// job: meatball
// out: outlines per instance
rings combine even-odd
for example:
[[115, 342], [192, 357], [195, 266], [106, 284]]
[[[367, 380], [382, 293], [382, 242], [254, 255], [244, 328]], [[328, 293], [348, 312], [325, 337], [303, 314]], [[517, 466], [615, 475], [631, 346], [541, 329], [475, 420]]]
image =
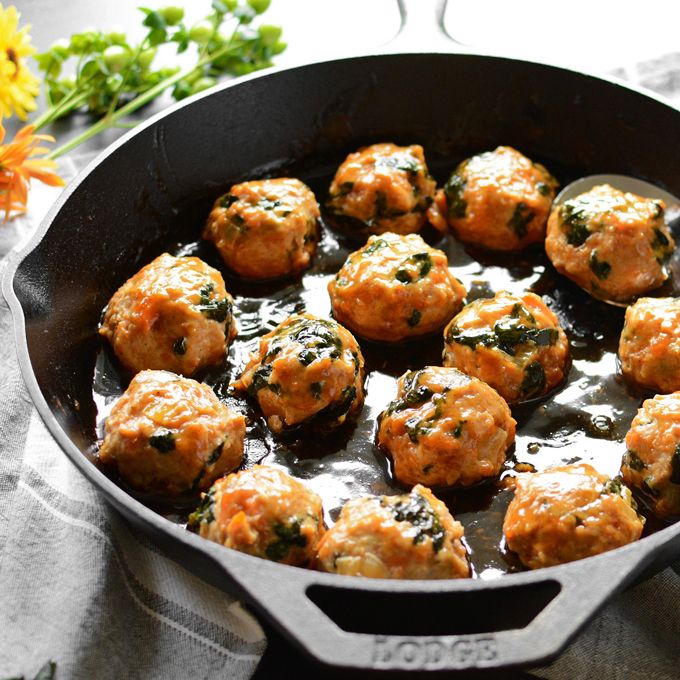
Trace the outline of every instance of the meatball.
[[568, 369], [569, 359], [569, 347], [567, 338], [556, 317], [539, 296], [529, 292], [518, 296], [502, 290], [494, 298], [475, 301], [465, 306], [461, 312], [451, 320], [445, 331], [444, 365], [456, 368], [489, 384], [509, 403], [515, 403], [528, 399], [543, 396], [562, 382]]
[[203, 235], [205, 239], [213, 241], [226, 265], [237, 274], [243, 277], [257, 279], [273, 278], [299, 272], [309, 266], [319, 238], [319, 207], [311, 190], [298, 179], [281, 178], [246, 182], [232, 186], [228, 193], [217, 199], [209, 216]]
[[136, 375], [125, 392], [115, 404], [105, 422], [105, 437], [99, 453], [100, 462], [115, 466], [123, 480], [131, 487], [142, 492], [171, 497], [208, 488], [215, 479], [237, 467], [242, 460], [245, 432], [245, 418], [224, 405], [207, 385], [166, 371], [146, 370]]
[[505, 453], [514, 440], [516, 423], [507, 404], [497, 392], [479, 379], [468, 376], [453, 368], [427, 367], [422, 370], [406, 372], [399, 380], [397, 397], [379, 417], [378, 444], [388, 452], [393, 460], [395, 477], [403, 483], [410, 485], [421, 483], [430, 486], [469, 485], [499, 474], [505, 460]]
[[329, 197], [326, 207], [329, 218], [336, 226], [357, 234], [393, 232], [403, 234], [416, 232], [422, 228], [426, 221], [426, 211], [432, 203], [436, 186], [427, 169], [423, 149], [420, 145], [400, 147], [390, 143], [383, 143], [364, 147], [349, 155], [338, 169], [329, 189]]
[[256, 465], [251, 468], [218, 479], [204, 496], [200, 507], [189, 516], [188, 527], [203, 537], [232, 549], [252, 555], [295, 566], [309, 566], [315, 558], [318, 543], [325, 530], [321, 498], [301, 482], [277, 468]]
[[638, 515], [630, 490], [618, 479], [611, 479], [599, 473], [590, 465], [582, 463], [551, 468], [542, 472], [520, 474], [516, 479], [515, 498], [511, 501], [504, 519], [503, 532], [508, 548], [517, 553], [523, 564], [532, 569], [565, 563], [602, 553], [635, 541], [640, 537], [645, 519]]
[[461, 241], [482, 246], [491, 249], [509, 251], [518, 250], [544, 239], [547, 219], [558, 183], [543, 166], [533, 162], [513, 148], [502, 146], [494, 150], [474, 156], [462, 162], [453, 172], [443, 188], [437, 192], [434, 205], [429, 209], [428, 216], [433, 225], [443, 231], [449, 226]]
[[277, 434], [301, 426], [309, 428], [331, 428], [340, 425], [358, 413], [364, 402], [364, 360], [357, 342], [350, 332], [338, 323], [306, 314], [292, 315], [272, 331], [261, 338], [258, 352], [253, 353], [239, 380], [234, 383], [235, 390], [245, 391], [258, 402], [270, 429]]
[[623, 458], [621, 473], [625, 482], [644, 491], [655, 513], [661, 517], [680, 516], [680, 391], [667, 395], [659, 395], [645, 401], [633, 420], [625, 439], [627, 450]]
[[372, 236], [364, 247], [350, 255], [328, 287], [334, 317], [359, 334], [372, 340], [396, 341], [437, 331], [461, 308], [466, 294], [465, 288], [449, 271], [446, 255], [441, 251], [430, 247], [416, 234], [402, 236], [388, 232], [380, 236]]
[[609, 185], [599, 185], [587, 192], [553, 207], [549, 220], [545, 248], [548, 256], [557, 270], [569, 278], [596, 298], [624, 303], [659, 286], [668, 278], [664, 263], [674, 249], [674, 241], [664, 221], [664, 203], [617, 190]]
[[190, 376], [200, 369], [220, 362], [225, 355], [227, 345], [237, 333], [232, 313], [233, 300], [226, 290], [221, 274], [196, 257], [173, 257], [166, 252], [141, 269], [115, 292], [106, 308], [99, 332], [111, 342], [114, 352], [124, 367], [133, 373], [146, 369], [167, 370]]
[[619, 355], [622, 371], [625, 377], [632, 382], [653, 390], [667, 393], [680, 389], [680, 298], [640, 298], [636, 303], [626, 309], [624, 326], [619, 341]]
[[337, 523], [325, 534], [319, 545], [318, 558], [319, 565], [324, 571], [348, 575], [378, 578], [425, 579], [465, 578], [471, 575], [463, 542], [463, 526], [451, 516], [443, 502], [436, 498], [428, 488], [418, 485], [409, 494], [394, 496], [352, 498], [343, 507]]

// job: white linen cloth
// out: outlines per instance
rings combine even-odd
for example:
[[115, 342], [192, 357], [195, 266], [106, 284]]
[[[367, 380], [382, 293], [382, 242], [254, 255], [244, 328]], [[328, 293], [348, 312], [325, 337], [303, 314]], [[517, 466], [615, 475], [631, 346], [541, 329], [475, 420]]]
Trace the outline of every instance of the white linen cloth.
[[[104, 503], [97, 491], [80, 475], [49, 434], [30, 401], [17, 364], [10, 313], [3, 298], [0, 307], [0, 678], [22, 676], [32, 678], [49, 659], [57, 662], [57, 680], [182, 680], [192, 678], [249, 678], [253, 673], [267, 643], [258, 622], [228, 595], [209, 586], [166, 557]], [[680, 564], [616, 597], [555, 663], [531, 673], [547, 680], [670, 680], [680, 678]], [[59, 192], [36, 185], [32, 191], [29, 216], [0, 226], [0, 275], [5, 270], [7, 252], [30, 233]], [[618, 72], [680, 100], [680, 53]]]

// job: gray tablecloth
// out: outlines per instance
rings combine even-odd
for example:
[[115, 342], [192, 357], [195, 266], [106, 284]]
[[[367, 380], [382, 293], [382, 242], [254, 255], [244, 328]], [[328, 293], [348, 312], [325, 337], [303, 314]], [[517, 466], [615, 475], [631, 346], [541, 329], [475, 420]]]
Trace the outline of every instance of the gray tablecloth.
[[[3, 299], [0, 303], [0, 593], [0, 678], [24, 675], [31, 679], [48, 659], [56, 661], [58, 679], [125, 679], [246, 678], [251, 676], [267, 644], [259, 624], [230, 597], [204, 583], [167, 558], [106, 505], [98, 493], [78, 473], [47, 432], [30, 401], [18, 369], [9, 311]], [[675, 567], [617, 597], [555, 663], [532, 673], [548, 679], [667, 680], [680, 678], [680, 568]], [[680, 55], [674, 54], [618, 72], [677, 99], [680, 94]], [[0, 226], [0, 272], [6, 268], [6, 253], [33, 230], [37, 221], [57, 194], [53, 189], [35, 187], [28, 217]]]

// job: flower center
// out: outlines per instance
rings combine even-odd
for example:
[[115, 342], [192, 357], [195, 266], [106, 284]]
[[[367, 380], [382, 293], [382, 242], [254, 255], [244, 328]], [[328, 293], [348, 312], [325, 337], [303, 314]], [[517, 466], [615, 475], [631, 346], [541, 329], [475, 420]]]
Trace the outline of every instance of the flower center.
[[10, 61], [15, 65], [15, 71], [11, 79], [15, 79], [18, 75], [20, 66], [19, 65], [19, 60], [17, 55], [15, 51], [12, 47], [8, 47], [6, 51], [7, 56]]

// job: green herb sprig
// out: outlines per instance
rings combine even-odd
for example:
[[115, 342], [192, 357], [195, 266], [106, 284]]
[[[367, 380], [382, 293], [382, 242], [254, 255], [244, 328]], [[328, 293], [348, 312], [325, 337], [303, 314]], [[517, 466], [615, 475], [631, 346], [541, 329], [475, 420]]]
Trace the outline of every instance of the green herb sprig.
[[[271, 0], [213, 0], [210, 13], [192, 26], [185, 25], [183, 8], [175, 6], [167, 6], [157, 10], [141, 7], [146, 34], [138, 44], [132, 44], [124, 33], [87, 30], [55, 43], [45, 52], [36, 56], [39, 69], [43, 72], [47, 110], [32, 123], [37, 130], [77, 111], [86, 110], [99, 118], [88, 129], [51, 152], [47, 158], [57, 158], [108, 128], [134, 126], [122, 120], [170, 88], [175, 99], [179, 100], [213, 86], [222, 74], [243, 75], [272, 65], [272, 58], [286, 49], [286, 43], [281, 40], [282, 30], [277, 26], [263, 24], [256, 28], [251, 25], [256, 17], [268, 9]], [[178, 55], [193, 49], [196, 55], [195, 62], [186, 68], [175, 66], [155, 68], [154, 63], [158, 47], [172, 46]], [[65, 76], [66, 67], [73, 64], [73, 70]]]

